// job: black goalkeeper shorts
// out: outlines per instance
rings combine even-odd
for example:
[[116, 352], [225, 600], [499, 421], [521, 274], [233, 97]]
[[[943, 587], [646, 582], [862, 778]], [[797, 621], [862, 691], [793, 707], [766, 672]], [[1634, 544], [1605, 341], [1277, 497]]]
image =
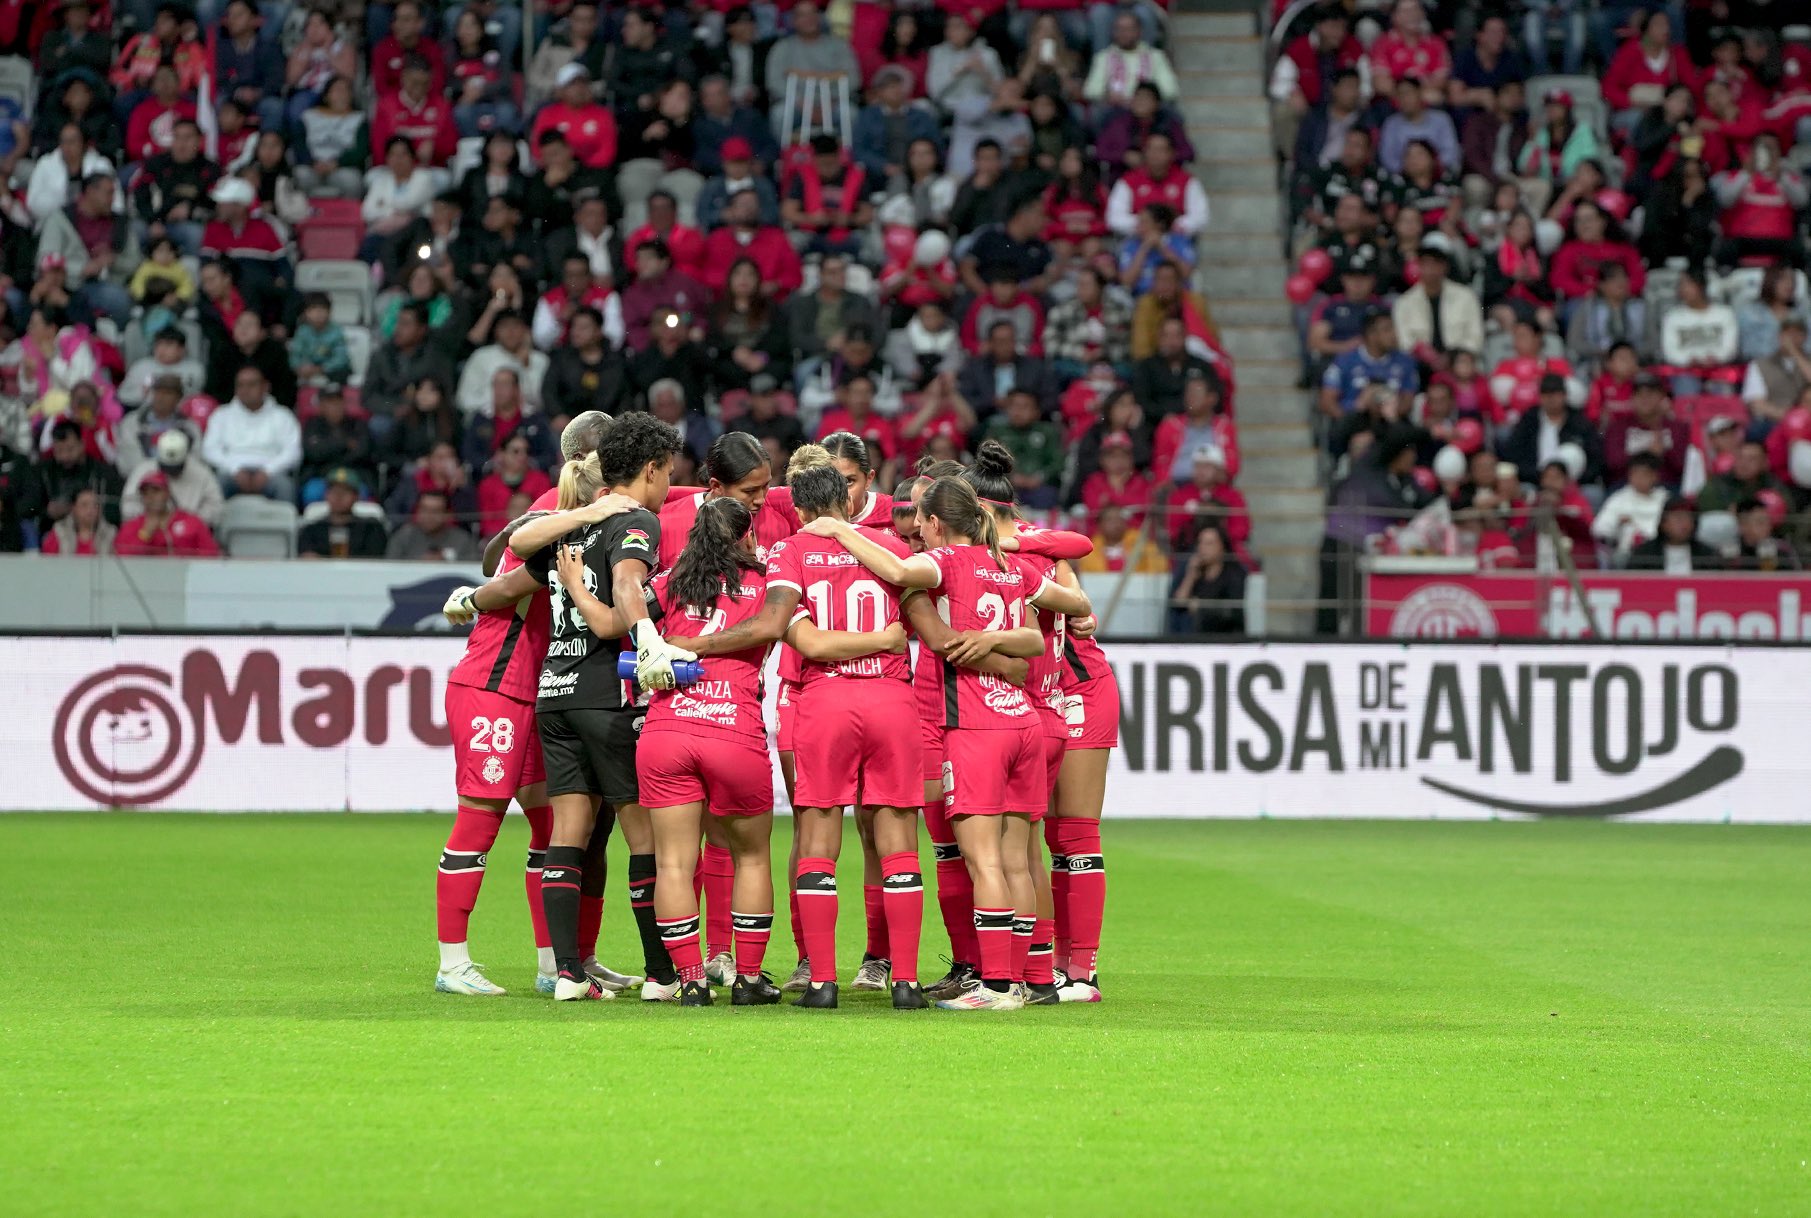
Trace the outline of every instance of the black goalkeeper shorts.
[[581, 709], [537, 713], [549, 796], [580, 794], [599, 796], [614, 806], [639, 802], [636, 757], [636, 746], [645, 716], [645, 708]]

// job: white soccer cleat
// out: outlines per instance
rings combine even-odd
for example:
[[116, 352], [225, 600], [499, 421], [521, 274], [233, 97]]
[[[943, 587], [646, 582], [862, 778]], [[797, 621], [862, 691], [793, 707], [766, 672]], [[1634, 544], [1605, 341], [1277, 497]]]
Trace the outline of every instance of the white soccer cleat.
[[437, 974], [434, 988], [436, 992], [467, 996], [500, 996], [508, 993], [505, 989], [492, 983], [481, 971], [481, 966], [471, 961], [466, 961], [449, 969], [440, 970]]
[[605, 988], [594, 979], [587, 976], [581, 980], [569, 978], [562, 974], [555, 979], [554, 996], [555, 1001], [597, 1001], [614, 999], [615, 993]]
[[723, 951], [714, 955], [705, 964], [706, 979], [712, 984], [725, 986], [732, 985], [736, 978], [735, 964], [731, 953]]
[[645, 980], [641, 983], [640, 997], [643, 1002], [663, 1002], [676, 1000], [683, 985], [675, 974], [674, 980], [668, 985], [651, 979]]
[[941, 1000], [936, 1003], [938, 1008], [949, 1010], [979, 1010], [1012, 1011], [1024, 1008], [1024, 1000], [1011, 988], [1005, 991], [994, 991], [977, 979], [965, 983], [960, 993], [955, 997]]
[[1098, 987], [1086, 980], [1076, 979], [1070, 981], [1059, 989], [1058, 994], [1060, 1003], [1098, 1003], [1102, 1001], [1102, 996]]
[[809, 959], [804, 958], [799, 960], [795, 970], [781, 986], [782, 992], [800, 993], [808, 989], [811, 983], [811, 969]]
[[891, 965], [889, 960], [876, 957], [864, 957], [852, 982], [852, 990], [883, 991], [890, 987]]
[[601, 964], [594, 956], [585, 960], [582, 966], [587, 975], [612, 992], [621, 992], [641, 982], [642, 976], [619, 973]]

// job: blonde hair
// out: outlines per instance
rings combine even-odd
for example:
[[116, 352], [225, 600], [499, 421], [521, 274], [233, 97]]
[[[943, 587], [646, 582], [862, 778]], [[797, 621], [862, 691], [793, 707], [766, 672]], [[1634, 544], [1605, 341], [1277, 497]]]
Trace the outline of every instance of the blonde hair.
[[807, 469], [829, 466], [832, 462], [831, 454], [822, 446], [814, 443], [808, 443], [800, 446], [793, 452], [789, 460], [786, 473], [788, 480]]
[[558, 509], [564, 511], [587, 505], [595, 500], [605, 485], [597, 452], [593, 452], [583, 457], [569, 461], [561, 468], [558, 485]]

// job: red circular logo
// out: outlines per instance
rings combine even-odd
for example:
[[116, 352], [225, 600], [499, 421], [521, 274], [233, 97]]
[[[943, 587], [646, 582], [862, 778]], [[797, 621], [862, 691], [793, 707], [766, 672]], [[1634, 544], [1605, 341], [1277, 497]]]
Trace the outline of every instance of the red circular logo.
[[165, 671], [141, 665], [120, 665], [91, 676], [72, 689], [59, 706], [53, 729], [53, 750], [60, 769], [72, 786], [98, 803], [113, 806], [143, 806], [159, 803], [179, 790], [193, 776], [202, 755], [203, 738]]

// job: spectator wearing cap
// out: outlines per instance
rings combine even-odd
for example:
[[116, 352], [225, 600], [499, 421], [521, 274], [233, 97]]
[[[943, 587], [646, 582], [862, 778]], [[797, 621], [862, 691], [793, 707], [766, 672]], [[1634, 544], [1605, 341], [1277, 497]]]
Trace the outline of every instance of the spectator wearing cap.
[[349, 410], [344, 388], [331, 382], [320, 389], [312, 412], [302, 424], [301, 498], [304, 504], [318, 498], [318, 487], [312, 484], [340, 465], [351, 468], [363, 479], [371, 480], [376, 473], [375, 448], [370, 427], [362, 412], [356, 415]]
[[590, 74], [582, 63], [567, 63], [554, 78], [554, 97], [535, 117], [528, 147], [540, 148], [543, 135], [558, 129], [581, 166], [598, 170], [616, 165], [616, 117], [590, 93]]
[[1746, 367], [1740, 395], [1754, 418], [1774, 424], [1800, 402], [1807, 387], [1811, 385], [1811, 359], [1806, 352], [1807, 322], [1799, 316], [1790, 315], [1778, 324], [1778, 346], [1775, 352], [1765, 357], [1751, 361]]
[[48, 457], [36, 466], [38, 485], [37, 502], [41, 505], [40, 532], [45, 533], [68, 515], [78, 495], [85, 491], [94, 493], [107, 521], [119, 521], [119, 497], [122, 486], [121, 476], [113, 465], [90, 454], [85, 444], [81, 424], [65, 417], [52, 423], [49, 430], [50, 446]]
[[1441, 166], [1448, 171], [1456, 171], [1462, 163], [1457, 132], [1451, 117], [1445, 110], [1429, 108], [1421, 80], [1411, 76], [1397, 81], [1394, 90], [1397, 112], [1384, 121], [1379, 135], [1378, 160], [1388, 172], [1400, 174], [1403, 170], [1405, 150], [1414, 141], [1426, 142], [1435, 153]]
[[130, 219], [112, 210], [117, 185], [111, 173], [97, 173], [84, 178], [75, 202], [51, 215], [39, 236], [37, 256], [40, 261], [50, 253], [61, 257], [72, 292], [71, 317], [85, 324], [105, 315], [123, 328], [129, 318], [133, 303], [126, 286], [142, 257]]
[[696, 113], [692, 86], [687, 80], [668, 80], [659, 88], [653, 108], [635, 111], [622, 120], [617, 187], [626, 218], [631, 221], [644, 213], [650, 196], [658, 190], [674, 197], [681, 215], [695, 215], [695, 202], [704, 185], [704, 178], [694, 166]]
[[605, 60], [604, 89], [618, 115], [625, 118], [639, 111], [652, 111], [667, 84], [676, 80], [690, 83], [695, 72], [690, 58], [677, 52], [672, 42], [661, 37], [659, 18], [653, 9], [631, 6], [622, 14], [619, 42]]
[[1297, 129], [1307, 115], [1330, 104], [1338, 78], [1352, 72], [1353, 88], [1360, 104], [1369, 67], [1362, 44], [1352, 35], [1350, 17], [1337, 3], [1326, 3], [1315, 11], [1312, 28], [1290, 41], [1272, 69], [1268, 89], [1280, 154], [1295, 150], [1297, 166], [1329, 163], [1312, 156], [1303, 160], [1304, 145]]
[[1135, 529], [1141, 525], [1153, 499], [1153, 488], [1150, 480], [1134, 466], [1132, 438], [1125, 433], [1115, 432], [1102, 437], [1099, 453], [1100, 468], [1086, 478], [1080, 488], [1080, 502], [1086, 513], [1085, 529], [1091, 534], [1099, 530], [1101, 512], [1110, 505], [1125, 511], [1129, 526]]
[[491, 327], [491, 342], [480, 347], [469, 356], [461, 371], [456, 397], [459, 408], [468, 417], [489, 413], [492, 396], [493, 375], [501, 369], [509, 369], [517, 375], [526, 412], [533, 413], [540, 408], [542, 383], [549, 365], [548, 355], [534, 347], [529, 321], [518, 310], [506, 308], [496, 314]]
[[1659, 463], [1660, 480], [1669, 487], [1678, 488], [1683, 481], [1687, 453], [1690, 447], [1690, 429], [1687, 423], [1672, 414], [1664, 381], [1654, 374], [1644, 373], [1636, 376], [1630, 409], [1613, 413], [1604, 426], [1602, 448], [1606, 478], [1613, 485], [1627, 479], [1634, 457], [1643, 454], [1653, 455]]
[[[385, 550], [385, 558], [400, 561], [474, 562], [480, 558], [480, 552], [471, 531], [453, 520], [448, 497], [436, 490], [418, 495], [413, 516], [390, 537]], [[527, 472], [538, 476], [538, 482], [523, 482], [523, 489], [538, 486], [538, 490], [522, 489], [515, 492], [525, 494], [532, 500], [550, 486], [544, 474], [531, 468]], [[504, 451], [526, 447], [521, 441], [513, 441]], [[508, 522], [506, 498], [501, 516], [503, 524]], [[486, 528], [487, 536], [497, 531]]]
[[157, 380], [165, 376], [176, 376], [179, 400], [201, 392], [205, 381], [205, 374], [201, 364], [189, 354], [186, 334], [172, 326], [153, 335], [151, 353], [134, 362], [120, 380], [116, 392], [121, 403], [128, 407], [136, 407], [147, 401]]
[[1309, 314], [1305, 343], [1311, 360], [1310, 373], [1317, 377], [1330, 362], [1360, 346], [1364, 326], [1368, 318], [1390, 308], [1376, 291], [1376, 271], [1380, 258], [1373, 246], [1362, 246], [1339, 261], [1337, 268], [1338, 290], [1320, 298]]
[[1626, 566], [1632, 570], [1659, 571], [1674, 575], [1686, 575], [1694, 572], [1719, 570], [1723, 566], [1722, 555], [1696, 538], [1697, 516], [1689, 500], [1673, 494], [1665, 502], [1657, 533], [1646, 537], [1629, 551]]
[[1679, 84], [1694, 86], [1697, 74], [1682, 46], [1673, 44], [1672, 20], [1665, 11], [1658, 10], [1634, 15], [1638, 36], [1613, 49], [1599, 42], [1607, 66], [1601, 78], [1602, 93], [1611, 110], [1611, 127], [1625, 134], [1633, 130], [1647, 109], [1660, 104], [1667, 89]]
[[1739, 336], [1737, 317], [1728, 305], [1710, 302], [1703, 280], [1689, 270], [1680, 276], [1677, 303], [1667, 310], [1660, 324], [1661, 357], [1671, 378], [1673, 392], [1680, 396], [1695, 396], [1706, 390], [1708, 381], [1726, 390], [1738, 368]]
[[[770, 124], [745, 102], [738, 102], [727, 72], [705, 76], [699, 87], [699, 107], [694, 134], [695, 151], [694, 166], [701, 174], [714, 175], [725, 169], [728, 141], [739, 137], [749, 146], [757, 171], [778, 159], [779, 150]], [[747, 60], [753, 79], [757, 82], [764, 77], [764, 46], [744, 45], [732, 40], [721, 51], [732, 60]]]
[[304, 559], [337, 558], [383, 558], [387, 549], [387, 531], [381, 515], [371, 516], [354, 511], [363, 493], [362, 483], [351, 469], [339, 468], [327, 474], [325, 494], [326, 511], [301, 526], [297, 536], [297, 554]]
[[[791, 34], [778, 40], [769, 52], [765, 66], [765, 85], [771, 102], [785, 98], [789, 78], [796, 78], [800, 85], [810, 81], [845, 82], [851, 94], [860, 87], [860, 66], [850, 43], [826, 30], [821, 9], [813, 0], [800, 0], [791, 10]], [[780, 107], [772, 108], [776, 130], [783, 119]]]
[[447, 79], [445, 56], [440, 44], [427, 35], [427, 24], [420, 0], [397, 0], [393, 7], [389, 34], [378, 40], [372, 48], [370, 58], [371, 82], [379, 101], [380, 113], [385, 100], [393, 97], [404, 88], [404, 78], [412, 61], [418, 61], [428, 74], [427, 90], [437, 97], [444, 96]]
[[712, 232], [705, 242], [703, 285], [720, 296], [727, 288], [732, 268], [743, 259], [752, 262], [759, 273], [759, 290], [763, 297], [777, 306], [801, 286], [803, 277], [801, 262], [786, 233], [777, 226], [762, 223], [759, 199], [753, 191], [743, 191], [729, 199], [723, 218], [723, 226]]
[[219, 557], [220, 549], [207, 523], [199, 517], [174, 505], [168, 479], [160, 470], [151, 469], [138, 482], [136, 489], [142, 505], [142, 512], [127, 517], [114, 539], [114, 552], [121, 556], [202, 558]]
[[911, 73], [902, 67], [888, 66], [877, 71], [868, 91], [873, 101], [857, 113], [853, 133], [853, 153], [869, 180], [878, 184], [904, 172], [909, 147], [917, 139], [929, 140], [941, 150], [941, 132], [930, 112], [910, 103]]
[[185, 396], [183, 381], [178, 374], [165, 373], [152, 378], [152, 387], [140, 407], [124, 416], [117, 425], [115, 463], [122, 475], [129, 476], [141, 466], [153, 460], [161, 437], [173, 430], [185, 434], [191, 441], [199, 437], [200, 429], [180, 408]]
[[1224, 469], [1229, 479], [1236, 477], [1240, 465], [1236, 429], [1231, 418], [1224, 413], [1224, 386], [1213, 371], [1191, 370], [1184, 381], [1182, 410], [1159, 420], [1153, 433], [1151, 469], [1156, 482], [1184, 483], [1191, 478], [1193, 471], [1193, 454], [1204, 446], [1212, 445], [1220, 450]]
[[270, 319], [283, 312], [285, 294], [293, 277], [287, 241], [271, 221], [251, 213], [258, 196], [251, 184], [238, 177], [221, 178], [213, 193], [215, 215], [202, 232], [201, 258], [223, 260], [232, 264], [234, 278], [248, 305]]
[[606, 335], [604, 315], [591, 306], [581, 305], [570, 313], [567, 339], [551, 354], [548, 371], [542, 382], [543, 409], [551, 421], [569, 418], [589, 409], [614, 415], [623, 408], [627, 387], [627, 364]]
[[1572, 477], [1575, 482], [1591, 485], [1600, 484], [1604, 475], [1604, 445], [1599, 433], [1582, 410], [1568, 406], [1566, 379], [1557, 373], [1547, 373], [1540, 379], [1537, 408], [1524, 411], [1507, 437], [1499, 443], [1499, 452], [1503, 458], [1515, 463], [1524, 482], [1539, 483], [1541, 472], [1563, 444], [1575, 445], [1583, 457], [1582, 468]]
[[1445, 41], [1431, 30], [1424, 7], [1419, 0], [1397, 0], [1391, 8], [1390, 28], [1371, 42], [1368, 52], [1372, 85], [1378, 96], [1395, 96], [1400, 107], [1399, 85], [1405, 79], [1414, 79], [1421, 90], [1428, 106], [1444, 105], [1451, 63]]
[[444, 167], [450, 163], [457, 149], [458, 136], [451, 102], [431, 86], [432, 74], [428, 64], [419, 58], [411, 58], [402, 69], [400, 89], [393, 93], [380, 93], [370, 127], [370, 139], [373, 147], [387, 149], [394, 138], [401, 137], [411, 145], [420, 164], [430, 167]]
[[1599, 541], [1613, 548], [1615, 565], [1626, 566], [1632, 550], [1638, 545], [1659, 535], [1661, 520], [1671, 493], [1661, 484], [1661, 460], [1654, 453], [1643, 451], [1628, 459], [1625, 484], [1607, 497], [1597, 512], [1591, 533]]
[[1046, 362], [1018, 351], [1015, 329], [1010, 323], [1001, 320], [988, 331], [986, 344], [978, 355], [966, 361], [958, 375], [958, 390], [969, 403], [979, 418], [985, 421], [1004, 405], [1005, 399], [1016, 389], [1028, 390], [1044, 412], [1054, 408], [1056, 396], [1055, 382]]
[[1174, 212], [1173, 230], [1186, 235], [1198, 235], [1208, 227], [1210, 217], [1208, 197], [1200, 182], [1176, 160], [1174, 143], [1166, 132], [1152, 131], [1144, 141], [1140, 165], [1123, 176], [1109, 193], [1106, 216], [1107, 227], [1123, 236], [1135, 232], [1137, 213], [1154, 203], [1164, 204]]
[[195, 451], [188, 431], [172, 428], [164, 431], [156, 441], [153, 459], [140, 464], [126, 480], [121, 497], [120, 510], [128, 518], [142, 514], [146, 510], [138, 489], [142, 480], [155, 472], [163, 476], [174, 507], [200, 519], [211, 528], [218, 523], [224, 504], [220, 480], [215, 473]]
[[220, 475], [223, 495], [254, 494], [287, 502], [295, 501], [295, 477], [302, 459], [301, 430], [293, 411], [271, 400], [265, 375], [256, 367], [250, 365], [240, 368], [235, 377], [235, 397], [210, 415], [202, 446], [202, 456]]
[[665, 241], [658, 238], [651, 238], [640, 243], [633, 256], [636, 278], [621, 294], [626, 349], [643, 350], [649, 345], [652, 326], [658, 313], [668, 312], [686, 331], [696, 326], [701, 334], [703, 313], [709, 298], [706, 289], [693, 278], [674, 268], [672, 255]]
[[703, 235], [694, 227], [683, 223], [676, 196], [664, 190], [656, 190], [646, 198], [645, 222], [631, 231], [624, 241], [623, 255], [633, 263], [642, 244], [651, 240], [659, 240], [665, 245], [674, 268], [695, 280], [702, 280], [705, 260]]
[[706, 182], [697, 199], [696, 209], [699, 228], [708, 234], [719, 226], [728, 203], [740, 193], [752, 193], [758, 201], [760, 224], [777, 225], [780, 221], [779, 200], [772, 181], [759, 173], [751, 143], [741, 136], [731, 136], [721, 146], [722, 173]]
[[1398, 298], [1392, 310], [1398, 344], [1425, 367], [1439, 372], [1448, 366], [1450, 353], [1457, 350], [1480, 351], [1484, 344], [1483, 310], [1477, 295], [1466, 285], [1449, 279], [1450, 260], [1445, 248], [1425, 243], [1418, 254], [1419, 281]]
[[1382, 385], [1397, 399], [1400, 417], [1406, 417], [1410, 400], [1420, 387], [1420, 378], [1414, 359], [1399, 349], [1394, 320], [1388, 313], [1379, 313], [1366, 319], [1359, 346], [1331, 361], [1322, 377], [1319, 404], [1321, 413], [1334, 421], [1355, 408], [1359, 394], [1369, 385]]
[[1251, 525], [1245, 496], [1229, 483], [1226, 452], [1217, 443], [1197, 446], [1191, 454], [1190, 477], [1171, 494], [1166, 507], [1168, 534], [1171, 548], [1179, 553], [1192, 550], [1199, 532], [1205, 528], [1219, 528], [1232, 548], [1243, 551], [1249, 540]]

